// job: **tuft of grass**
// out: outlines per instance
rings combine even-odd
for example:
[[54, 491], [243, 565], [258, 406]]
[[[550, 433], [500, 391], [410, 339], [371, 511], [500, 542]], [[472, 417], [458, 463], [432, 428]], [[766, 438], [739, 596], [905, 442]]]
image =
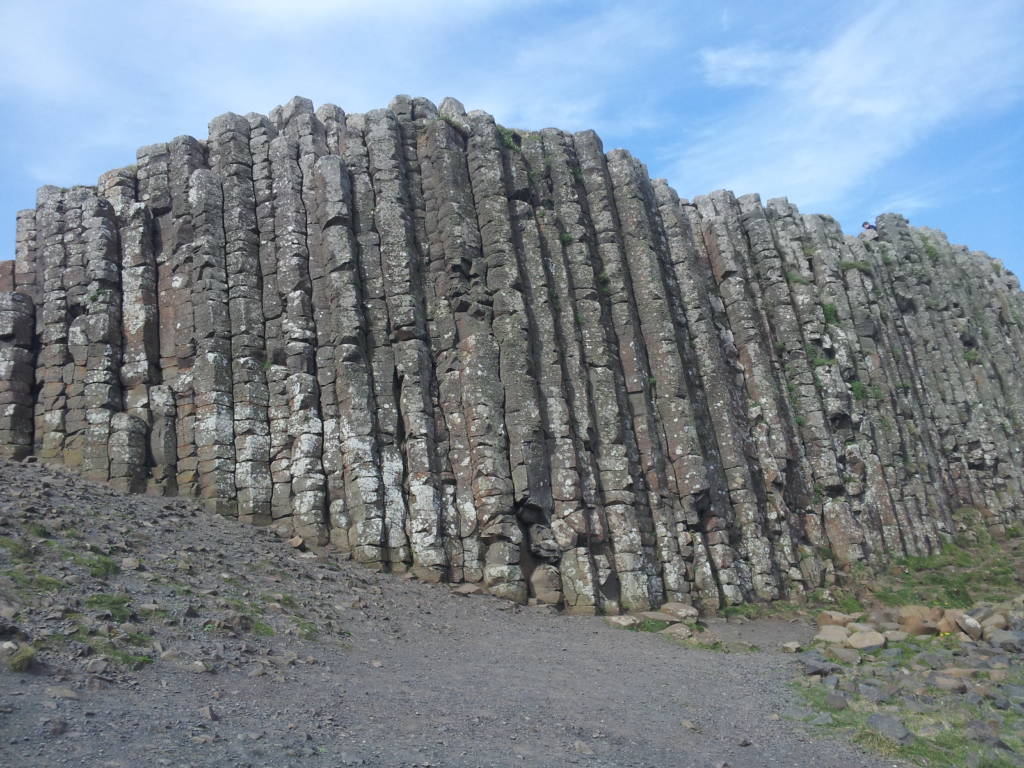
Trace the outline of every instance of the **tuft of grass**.
[[273, 636], [275, 632], [274, 628], [269, 624], [261, 620], [253, 619], [252, 624], [252, 632], [257, 635], [266, 637]]
[[786, 273], [786, 279], [790, 284], [805, 285], [811, 285], [811, 280], [796, 271], [790, 271]]
[[33, 522], [26, 524], [25, 529], [31, 534], [40, 538], [47, 538], [51, 536], [51, 533], [47, 527], [40, 523]]
[[89, 571], [91, 576], [95, 578], [103, 579], [120, 573], [120, 566], [110, 557], [103, 555], [97, 555], [89, 557], [83, 557], [76, 561], [85, 566]]
[[87, 607], [96, 609], [109, 611], [113, 619], [119, 623], [127, 622], [131, 616], [131, 609], [129, 608], [130, 598], [128, 595], [109, 594], [95, 594], [86, 598], [85, 603]]
[[838, 309], [834, 303], [823, 303], [822, 307], [824, 318], [824, 322], [829, 325], [839, 325], [839, 320]]
[[821, 356], [814, 348], [809, 345], [805, 348], [805, 353], [809, 364], [812, 368], [816, 368], [830, 365], [835, 361], [826, 357]]
[[30, 547], [21, 540], [9, 537], [0, 537], [0, 548], [7, 550], [11, 559], [17, 562], [28, 562], [35, 558], [35, 554]]
[[95, 652], [103, 655], [115, 662], [131, 669], [137, 669], [143, 665], [153, 663], [153, 657], [143, 654], [135, 654], [117, 647], [112, 643], [94, 640], [91, 644]]
[[862, 273], [870, 276], [873, 275], [873, 269], [871, 264], [866, 261], [844, 260], [839, 262], [840, 269], [844, 271], [855, 269]]
[[295, 618], [294, 622], [299, 634], [302, 638], [310, 641], [318, 639], [320, 634], [319, 629], [313, 622], [307, 620]]
[[559, 236], [559, 240], [563, 246], [568, 246], [574, 241], [572, 236], [566, 232], [562, 232]]
[[292, 609], [297, 609], [299, 605], [296, 599], [290, 595], [286, 594], [280, 594], [277, 601], [283, 606]]
[[502, 144], [505, 148], [517, 151], [521, 151], [521, 141], [515, 132], [502, 126], [497, 126], [497, 130]]
[[7, 663], [11, 671], [20, 673], [28, 671], [32, 666], [35, 660], [37, 652], [33, 646], [26, 644], [22, 644], [10, 657]]
[[864, 612], [864, 607], [858, 598], [851, 593], [837, 591], [834, 595], [834, 601], [840, 612], [850, 615], [858, 615]]
[[639, 624], [626, 628], [630, 631], [639, 632], [651, 632], [656, 633], [662, 631], [670, 626], [670, 622], [650, 619], [644, 619]]
[[42, 574], [20, 568], [8, 570], [7, 574], [16, 585], [24, 589], [31, 590], [37, 592], [50, 592], [60, 590], [65, 586], [63, 582], [58, 579]]
[[743, 604], [730, 605], [723, 607], [720, 612], [722, 616], [727, 617], [741, 616], [752, 619], [757, 618], [763, 614], [764, 608], [764, 604], [750, 603], [741, 603]]

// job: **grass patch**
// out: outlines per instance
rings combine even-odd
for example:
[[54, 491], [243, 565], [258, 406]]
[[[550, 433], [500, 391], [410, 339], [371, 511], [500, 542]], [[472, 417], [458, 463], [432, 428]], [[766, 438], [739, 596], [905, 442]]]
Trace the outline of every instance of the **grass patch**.
[[872, 266], [869, 262], [865, 261], [844, 260], [839, 262], [840, 269], [844, 271], [855, 269], [864, 274], [869, 276], [873, 275], [873, 270]]
[[566, 232], [562, 232], [559, 236], [560, 243], [564, 246], [568, 246], [573, 242], [573, 238], [570, 234]]
[[811, 285], [811, 280], [796, 271], [790, 271], [786, 273], [786, 279], [790, 284], [805, 285]]
[[95, 594], [86, 598], [85, 602], [86, 606], [95, 609], [108, 611], [114, 620], [120, 623], [128, 621], [131, 615], [131, 609], [129, 608], [130, 598], [128, 595], [105, 594]]
[[950, 541], [945, 543], [940, 552], [931, 555], [898, 558], [882, 573], [861, 575], [863, 596], [888, 606], [923, 604], [947, 608], [968, 608], [980, 602], [1002, 602], [1024, 591], [1024, 544], [1017, 530], [1015, 535], [1009, 532], [1003, 541], [995, 541], [986, 529], [981, 511], [962, 507], [954, 513], [954, 521], [965, 529]]
[[757, 603], [741, 603], [743, 604], [728, 605], [721, 609], [720, 614], [727, 618], [741, 616], [750, 619], [758, 618], [764, 613], [764, 605]]
[[834, 360], [819, 355], [813, 347], [807, 346], [805, 349], [805, 353], [807, 357], [808, 363], [812, 368], [824, 367], [832, 364]]
[[499, 134], [502, 145], [506, 148], [516, 151], [520, 151], [521, 147], [521, 140], [513, 130], [500, 126], [496, 126]]
[[55, 578], [29, 570], [18, 568], [7, 570], [7, 574], [18, 587], [35, 592], [50, 592], [60, 590], [65, 586], [63, 582]]
[[297, 609], [299, 606], [295, 598], [287, 594], [279, 593], [270, 593], [262, 595], [262, 599], [266, 602], [275, 602], [285, 607], [292, 609]]
[[839, 318], [837, 306], [833, 303], [823, 303], [822, 307], [824, 318], [824, 322], [829, 325], [839, 325]]
[[135, 654], [120, 648], [112, 643], [93, 639], [90, 644], [94, 651], [105, 656], [115, 662], [130, 668], [136, 668], [142, 665], [153, 663], [153, 657], [143, 654]]
[[[829, 691], [826, 687], [802, 680], [793, 684], [800, 698], [812, 711], [829, 713], [830, 723], [816, 727], [819, 731], [841, 733], [857, 744], [875, 753], [934, 768], [957, 768], [968, 764], [968, 757], [978, 755], [982, 758], [976, 765], [997, 768], [1018, 764], [996, 750], [989, 751], [979, 742], [971, 738], [968, 724], [981, 720], [991, 722], [1001, 739], [1015, 749], [1020, 749], [1019, 737], [1024, 721], [1020, 714], [1011, 711], [1001, 712], [984, 703], [973, 704], [957, 695], [930, 689], [928, 695], [939, 703], [932, 711], [919, 712], [906, 706], [903, 698], [898, 697], [891, 703], [879, 704], [844, 691], [849, 707], [837, 710], [828, 706], [826, 699]], [[888, 739], [867, 727], [868, 718], [875, 713], [889, 714], [901, 720], [914, 737], [908, 744], [900, 744]], [[910, 654], [918, 652], [921, 648], [910, 648]]]
[[266, 637], [273, 636], [275, 632], [274, 628], [269, 624], [261, 620], [253, 619], [252, 624], [252, 632], [257, 635]]
[[51, 536], [49, 529], [43, 524], [34, 522], [26, 524], [25, 529], [31, 534], [40, 538], [47, 538]]
[[28, 671], [34, 663], [37, 652], [33, 646], [26, 644], [22, 644], [10, 657], [7, 662], [8, 666], [11, 671], [20, 673]]
[[21, 540], [9, 537], [0, 537], [0, 548], [6, 549], [11, 559], [17, 562], [28, 562], [34, 559], [35, 554], [30, 547]]
[[303, 639], [312, 641], [318, 639], [320, 634], [319, 629], [313, 622], [307, 620], [295, 618], [295, 626], [299, 634]]

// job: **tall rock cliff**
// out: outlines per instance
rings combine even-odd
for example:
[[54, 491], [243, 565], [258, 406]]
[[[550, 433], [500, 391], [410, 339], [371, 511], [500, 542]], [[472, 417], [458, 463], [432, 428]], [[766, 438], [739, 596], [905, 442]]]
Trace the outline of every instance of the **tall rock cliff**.
[[772, 599], [829, 584], [844, 567], [934, 551], [954, 529], [956, 508], [979, 507], [994, 533], [1022, 519], [1024, 303], [1017, 280], [998, 263], [887, 213], [866, 236], [845, 237], [833, 218], [800, 214], [789, 202], [720, 192], [685, 201], [624, 150], [606, 153], [594, 132], [512, 131], [448, 98], [441, 105], [402, 96], [387, 108], [357, 115], [297, 98], [268, 116], [224, 114], [211, 122], [207, 140], [183, 137], [139, 149], [136, 164], [103, 175], [95, 187], [41, 188], [37, 208], [19, 214], [16, 259], [1, 272], [0, 335], [0, 455], [61, 462], [124, 490], [201, 497], [211, 508], [397, 572], [411, 569], [423, 579], [478, 582], [498, 596], [560, 604], [579, 612], [643, 609], [671, 599], [707, 606]]

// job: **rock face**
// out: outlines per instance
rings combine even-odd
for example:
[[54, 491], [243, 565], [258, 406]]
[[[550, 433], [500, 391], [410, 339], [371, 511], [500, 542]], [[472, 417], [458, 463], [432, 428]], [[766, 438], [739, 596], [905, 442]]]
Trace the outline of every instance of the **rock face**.
[[139, 149], [136, 165], [103, 174], [95, 187], [41, 188], [36, 209], [19, 213], [16, 262], [1, 272], [0, 319], [0, 456], [58, 461], [123, 490], [201, 497], [211, 508], [394, 571], [412, 570], [422, 579], [474, 583], [505, 598], [561, 604], [576, 612], [647, 610], [668, 601], [709, 607], [776, 598], [831, 583], [838, 568], [934, 551], [954, 528], [950, 512], [962, 504], [981, 508], [994, 534], [1022, 518], [1024, 304], [1017, 279], [992, 260], [887, 213], [875, 233], [849, 238], [830, 217], [802, 215], [789, 202], [721, 192], [685, 201], [624, 150], [606, 153], [594, 132], [514, 132], [448, 98], [439, 106], [402, 96], [387, 108], [357, 115], [297, 98], [266, 116], [227, 114], [212, 120], [206, 141], [185, 137]]

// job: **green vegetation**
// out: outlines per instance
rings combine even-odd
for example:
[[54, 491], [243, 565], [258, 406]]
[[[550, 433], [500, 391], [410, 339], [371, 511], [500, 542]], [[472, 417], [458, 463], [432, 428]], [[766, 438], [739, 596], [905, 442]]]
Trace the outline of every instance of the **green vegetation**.
[[[801, 680], [793, 685], [798, 694], [812, 711], [828, 713], [828, 720], [817, 728], [823, 731], [843, 734], [862, 747], [888, 757], [904, 759], [914, 764], [934, 768], [958, 768], [965, 765], [976, 765], [985, 768], [1006, 768], [1020, 764], [1004, 756], [1009, 753], [993, 750], [988, 753], [979, 742], [971, 738], [971, 725], [983, 720], [994, 729], [1002, 741], [1018, 753], [1024, 744], [1024, 719], [1019, 712], [1012, 710], [1001, 711], [984, 702], [974, 703], [964, 697], [929, 688], [926, 695], [941, 703], [934, 707], [912, 707], [901, 697], [889, 702], [876, 702], [849, 692], [842, 693], [848, 706], [834, 709], [828, 702], [829, 691], [825, 686]], [[907, 744], [901, 744], [886, 738], [867, 726], [868, 718], [877, 712], [897, 717], [914, 736]], [[889, 645], [887, 651], [899, 651], [898, 659], [888, 658], [886, 662], [904, 666], [912, 665], [915, 656], [926, 648], [921, 642], [908, 641]], [[873, 654], [865, 654], [866, 668], [874, 667], [876, 661]], [[1013, 681], [1024, 682], [1024, 676], [1017, 671]], [[969, 757], [974, 757], [977, 762], [971, 763]]]
[[927, 257], [934, 263], [938, 263], [941, 259], [940, 253], [935, 245], [931, 241], [929, 238], [922, 236], [923, 245], [923, 249]]
[[867, 399], [880, 399], [884, 396], [881, 387], [877, 385], [865, 385], [861, 380], [855, 380], [850, 383], [852, 397], [856, 401], [863, 401]]
[[834, 360], [822, 356], [812, 346], [806, 346], [805, 351], [808, 362], [813, 368], [824, 367], [832, 364]]
[[670, 622], [659, 620], [645, 619], [637, 624], [627, 628], [631, 631], [640, 632], [649, 632], [656, 633], [662, 631], [670, 626]]
[[824, 322], [829, 325], [838, 325], [839, 318], [837, 306], [833, 303], [823, 303], [822, 307], [824, 318]]
[[979, 365], [981, 362], [981, 354], [977, 348], [966, 348], [963, 353], [964, 359], [969, 365]]
[[35, 660], [37, 652], [33, 646], [26, 644], [22, 644], [18, 648], [8, 659], [7, 664], [11, 671], [16, 672], [24, 672], [29, 670]]
[[19, 588], [36, 592], [50, 592], [59, 590], [64, 587], [64, 583], [58, 579], [37, 572], [28, 568], [22, 567], [8, 570], [6, 574]]
[[120, 573], [120, 566], [111, 558], [104, 555], [97, 555], [90, 557], [76, 558], [76, 562], [86, 566], [93, 577], [102, 579]]
[[18, 539], [7, 537], [0, 537], [0, 548], [7, 550], [11, 559], [17, 562], [27, 562], [32, 560], [35, 555], [31, 548], [23, 542]]
[[303, 639], [312, 641], [319, 638], [319, 629], [316, 624], [310, 621], [298, 618], [294, 619], [296, 629]]
[[120, 594], [96, 594], [86, 598], [85, 602], [86, 606], [91, 608], [108, 611], [114, 620], [120, 623], [128, 621], [131, 616], [131, 609], [129, 608], [130, 598], [128, 595]]
[[502, 126], [497, 126], [498, 134], [499, 132], [501, 142], [504, 147], [516, 151], [520, 151], [520, 141], [522, 140], [517, 141], [517, 136], [515, 132]]
[[790, 284], [805, 285], [811, 285], [811, 280], [796, 271], [790, 271], [786, 273], [786, 279]]
[[559, 236], [559, 240], [563, 246], [567, 246], [571, 244], [574, 240], [570, 234], [566, 232], [562, 232]]
[[263, 621], [254, 619], [252, 623], [252, 630], [254, 634], [266, 637], [275, 635], [275, 629], [269, 624]]
[[869, 262], [865, 261], [844, 260], [839, 262], [839, 266], [841, 270], [846, 271], [852, 269], [856, 269], [862, 273], [870, 276], [873, 275], [873, 270], [872, 266]]

